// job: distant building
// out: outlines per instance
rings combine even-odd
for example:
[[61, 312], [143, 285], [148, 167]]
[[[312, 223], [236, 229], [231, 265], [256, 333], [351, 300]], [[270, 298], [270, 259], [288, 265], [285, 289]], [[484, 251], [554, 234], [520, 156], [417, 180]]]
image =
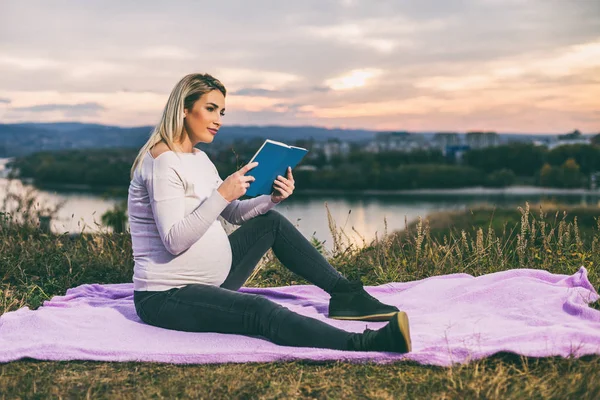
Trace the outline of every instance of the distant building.
[[383, 132], [377, 133], [375, 139], [369, 147], [371, 152], [391, 151], [408, 152], [429, 147], [427, 142], [422, 135], [413, 134], [403, 131], [398, 132]]
[[552, 142], [552, 139], [548, 138], [541, 138], [539, 139], [533, 140], [532, 142], [534, 146], [542, 146], [549, 147]]
[[317, 171], [317, 167], [313, 165], [301, 165], [297, 167], [294, 169], [297, 171]]
[[471, 149], [468, 145], [467, 145], [458, 144], [460, 145], [452, 145], [446, 146], [443, 150], [443, 155], [458, 162], [461, 162], [463, 157], [464, 153]]
[[442, 151], [445, 156], [446, 154], [446, 150], [448, 147], [457, 146], [461, 145], [460, 137], [458, 133], [447, 133], [441, 132], [435, 134], [432, 143], [433, 147]]
[[328, 139], [327, 142], [321, 143], [315, 143], [314, 148], [321, 151], [325, 156], [328, 162], [332, 157], [338, 155], [345, 156], [349, 154], [351, 149], [350, 143], [346, 141], [342, 141], [339, 139], [335, 138], [333, 139]]
[[379, 147], [377, 142], [375, 141], [371, 141], [363, 148], [365, 152], [374, 153], [379, 153]]
[[500, 141], [499, 136], [496, 132], [487, 132], [474, 131], [466, 133], [466, 144], [472, 149], [480, 149], [490, 147], [498, 146]]
[[548, 149], [552, 149], [560, 146], [567, 145], [574, 145], [578, 144], [589, 145], [591, 144], [591, 138], [587, 138], [583, 136], [579, 130], [574, 130], [573, 132], [566, 134], [562, 135], [558, 135], [555, 140], [554, 140], [548, 144]]

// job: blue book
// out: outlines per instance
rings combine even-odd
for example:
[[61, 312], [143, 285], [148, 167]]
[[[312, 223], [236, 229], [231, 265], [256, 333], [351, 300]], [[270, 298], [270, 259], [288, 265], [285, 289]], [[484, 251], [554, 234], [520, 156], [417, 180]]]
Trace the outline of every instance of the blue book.
[[251, 159], [249, 163], [257, 161], [259, 164], [246, 173], [246, 175], [255, 177], [255, 181], [251, 182], [245, 194], [246, 196], [255, 197], [260, 195], [271, 194], [273, 190], [273, 184], [279, 174], [280, 175], [287, 178], [287, 170], [288, 166], [293, 169], [303, 158], [308, 151], [306, 149], [267, 139]]

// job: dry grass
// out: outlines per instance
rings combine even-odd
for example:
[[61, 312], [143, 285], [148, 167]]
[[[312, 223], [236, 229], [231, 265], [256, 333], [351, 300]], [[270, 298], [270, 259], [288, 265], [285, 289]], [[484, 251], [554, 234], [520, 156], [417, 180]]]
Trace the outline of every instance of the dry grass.
[[575, 360], [571, 359], [530, 359], [507, 355], [498, 355], [488, 359], [450, 368], [430, 367], [407, 363], [400, 363], [388, 365], [333, 363], [314, 364], [297, 362], [262, 364], [180, 365], [141, 363], [61, 362], [20, 361], [0, 366], [0, 391], [7, 398], [115, 398], [132, 399], [163, 398], [202, 398], [206, 399], [235, 398], [280, 399], [297, 398], [363, 398], [386, 399], [408, 398], [425, 399], [504, 399], [508, 398], [573, 399], [596, 399], [600, 394], [600, 382], [595, 378], [600, 367], [599, 357]]
[[[0, 366], [0, 398], [344, 398], [567, 398], [599, 398], [600, 387], [596, 372], [600, 369], [600, 357], [531, 359], [508, 354], [502, 354], [465, 365], [443, 368], [404, 362], [390, 365], [298, 362], [259, 364], [184, 365], [133, 363], [16, 361]], [[332, 264], [349, 278], [361, 277], [366, 284], [419, 279], [434, 275], [462, 272], [478, 275], [514, 268], [541, 268], [556, 273], [571, 274], [584, 264], [588, 269], [590, 279], [595, 287], [599, 287], [598, 265], [600, 261], [600, 210], [575, 208], [533, 212], [527, 203], [518, 210], [477, 209], [419, 221], [404, 232], [385, 235], [361, 246], [354, 245], [330, 217], [330, 228], [335, 239], [333, 252], [325, 254]], [[133, 266], [130, 235], [105, 232], [75, 236], [42, 234], [34, 223], [18, 223], [5, 213], [0, 226], [0, 313], [15, 310], [25, 305], [34, 308], [54, 295], [64, 294], [67, 288], [86, 283], [114, 283], [130, 281]], [[307, 283], [285, 269], [269, 251], [248, 286], [267, 286]]]

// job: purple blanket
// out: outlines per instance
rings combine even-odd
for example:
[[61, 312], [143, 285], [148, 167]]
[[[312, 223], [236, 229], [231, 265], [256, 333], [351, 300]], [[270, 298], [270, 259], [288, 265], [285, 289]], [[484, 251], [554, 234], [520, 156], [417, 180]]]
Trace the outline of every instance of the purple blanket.
[[[26, 307], [0, 316], [0, 363], [27, 357], [43, 360], [145, 361], [180, 363], [266, 362], [290, 360], [331, 360], [389, 362], [400, 360], [411, 360], [424, 364], [448, 366], [454, 363], [464, 363], [500, 352], [511, 352], [528, 356], [579, 356], [600, 353], [600, 312], [587, 305], [598, 300], [598, 294], [588, 280], [586, 269], [582, 267], [573, 276], [557, 275], [542, 270], [518, 269], [495, 273], [475, 278], [467, 274], [453, 274], [404, 283], [394, 283], [366, 288], [370, 293], [384, 302], [396, 305], [409, 314], [414, 352], [406, 355], [380, 352], [356, 352], [279, 346], [259, 338], [225, 334], [180, 332], [153, 327], [141, 322], [134, 311], [132, 284], [86, 284], [68, 290], [65, 296], [55, 296], [34, 312]], [[328, 295], [317, 287], [305, 285], [262, 289], [244, 288], [244, 292], [261, 294], [299, 313], [316, 318], [349, 331], [360, 332], [367, 326], [374, 329], [384, 326], [384, 322], [337, 321], [326, 318]]]

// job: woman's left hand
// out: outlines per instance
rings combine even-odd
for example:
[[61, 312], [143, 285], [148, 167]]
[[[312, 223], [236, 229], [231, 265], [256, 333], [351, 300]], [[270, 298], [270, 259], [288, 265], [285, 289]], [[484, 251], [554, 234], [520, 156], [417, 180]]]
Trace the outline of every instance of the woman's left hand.
[[295, 182], [293, 177], [291, 168], [288, 166], [287, 175], [287, 179], [279, 174], [277, 178], [274, 182], [275, 189], [271, 195], [271, 198], [274, 203], [278, 203], [283, 200], [289, 197], [293, 193], [295, 186]]

